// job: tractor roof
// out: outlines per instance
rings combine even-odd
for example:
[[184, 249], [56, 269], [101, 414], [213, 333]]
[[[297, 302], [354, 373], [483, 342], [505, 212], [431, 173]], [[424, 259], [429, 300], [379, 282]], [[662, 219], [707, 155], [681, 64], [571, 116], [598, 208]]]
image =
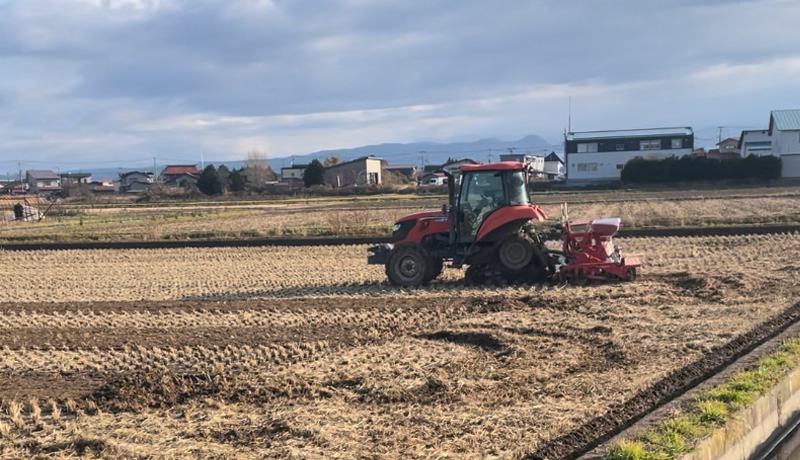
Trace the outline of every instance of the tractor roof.
[[476, 171], [495, 171], [518, 170], [524, 170], [526, 166], [522, 163], [513, 161], [504, 161], [495, 163], [475, 165], [468, 164], [462, 165], [458, 168], [463, 172]]

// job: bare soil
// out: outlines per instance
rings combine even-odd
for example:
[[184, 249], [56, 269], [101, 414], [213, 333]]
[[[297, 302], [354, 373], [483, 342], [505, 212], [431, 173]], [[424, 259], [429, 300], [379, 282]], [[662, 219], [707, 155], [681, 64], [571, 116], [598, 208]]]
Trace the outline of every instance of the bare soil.
[[[19, 270], [7, 280], [9, 286], [37, 285], [24, 293], [36, 301], [3, 301], [0, 309], [0, 456], [23, 458], [52, 455], [94, 455], [104, 458], [292, 458], [561, 458], [624, 425], [797, 318], [799, 286], [793, 282], [799, 269], [793, 235], [641, 239], [625, 241], [624, 250], [647, 254], [647, 265], [637, 282], [591, 287], [525, 286], [491, 289], [465, 288], [452, 272], [430, 289], [404, 290], [381, 285], [379, 271], [364, 270], [363, 247], [329, 248], [310, 255], [299, 250], [151, 251], [43, 252], [34, 256], [55, 266], [50, 273], [20, 259], [33, 254], [0, 255]], [[188, 290], [206, 290], [209, 300], [185, 298]], [[276, 284], [254, 291], [249, 288], [267, 280]], [[144, 300], [111, 301], [137, 295]], [[252, 284], [229, 286], [242, 280]]]

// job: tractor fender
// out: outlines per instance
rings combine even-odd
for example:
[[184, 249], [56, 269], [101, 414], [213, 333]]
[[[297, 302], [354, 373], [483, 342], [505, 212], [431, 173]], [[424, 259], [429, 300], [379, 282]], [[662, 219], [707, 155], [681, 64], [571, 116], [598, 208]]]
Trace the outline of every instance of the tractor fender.
[[498, 234], [520, 227], [527, 222], [532, 220], [540, 222], [545, 220], [542, 212], [535, 207], [531, 206], [507, 206], [498, 209], [489, 214], [479, 228], [475, 241], [480, 242], [489, 237], [494, 237]]

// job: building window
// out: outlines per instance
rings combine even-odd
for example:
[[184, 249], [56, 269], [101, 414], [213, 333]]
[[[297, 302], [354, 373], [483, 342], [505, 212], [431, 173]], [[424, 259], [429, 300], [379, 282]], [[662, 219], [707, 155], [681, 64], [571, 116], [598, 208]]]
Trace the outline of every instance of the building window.
[[659, 140], [648, 140], [646, 141], [640, 141], [640, 150], [660, 150], [661, 148], [661, 141]]
[[625, 145], [620, 143], [617, 143], [616, 146], [616, 150], [619, 151], [624, 151], [625, 149]]
[[596, 143], [586, 143], [578, 144], [577, 147], [577, 153], [596, 153], [598, 150], [598, 143], [594, 142]]
[[624, 164], [617, 164], [616, 167], [617, 170], [622, 170], [624, 168]]
[[672, 139], [671, 142], [671, 148], [674, 149], [678, 149], [682, 148], [682, 139]]
[[597, 168], [598, 164], [596, 163], [578, 163], [577, 166], [577, 171], [582, 172], [597, 171]]

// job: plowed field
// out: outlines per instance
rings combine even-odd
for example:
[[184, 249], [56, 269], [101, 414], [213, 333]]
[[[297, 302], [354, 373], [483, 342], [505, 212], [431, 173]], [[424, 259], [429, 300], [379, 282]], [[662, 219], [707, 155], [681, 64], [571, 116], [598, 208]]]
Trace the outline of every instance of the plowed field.
[[625, 252], [644, 256], [647, 266], [635, 283], [593, 287], [529, 286], [485, 289], [463, 287], [460, 270], [446, 270], [442, 280], [425, 289], [402, 290], [385, 285], [382, 269], [365, 265], [365, 247], [188, 249], [141, 251], [78, 251], [0, 252], [0, 264], [7, 268], [0, 303], [0, 455], [13, 458], [85, 454], [88, 450], [106, 458], [520, 458], [532, 452], [547, 452], [548, 443], [649, 389], [676, 370], [711, 353], [796, 303], [800, 289], [794, 281], [800, 269], [794, 235], [739, 237], [636, 239], [619, 242]]

